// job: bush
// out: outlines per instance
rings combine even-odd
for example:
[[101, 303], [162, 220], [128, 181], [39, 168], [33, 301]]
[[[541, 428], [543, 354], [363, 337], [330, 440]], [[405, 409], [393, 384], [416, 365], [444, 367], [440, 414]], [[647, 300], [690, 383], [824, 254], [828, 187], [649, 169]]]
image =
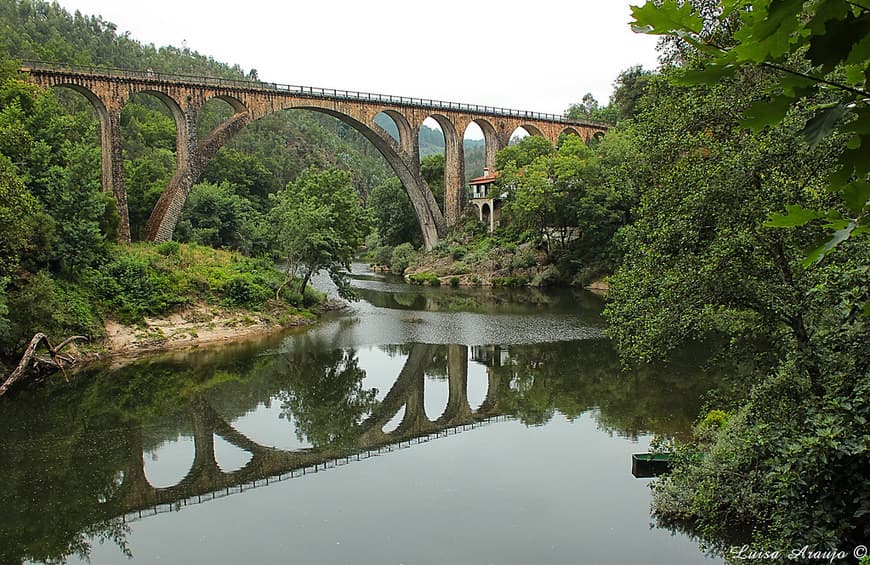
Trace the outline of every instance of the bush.
[[388, 245], [381, 245], [372, 249], [367, 256], [369, 262], [376, 265], [389, 266], [391, 265], [394, 248]]
[[467, 249], [462, 246], [452, 246], [449, 248], [449, 252], [453, 260], [461, 260], [467, 253]]
[[390, 267], [392, 271], [398, 274], [402, 274], [408, 267], [417, 261], [419, 254], [410, 243], [404, 243], [395, 247], [393, 250], [390, 262]]
[[48, 273], [40, 272], [18, 282], [17, 288], [10, 289], [6, 298], [8, 306], [8, 331], [0, 332], [0, 346], [3, 356], [11, 358], [20, 355], [25, 344], [37, 332], [45, 333], [54, 345], [70, 335], [85, 335], [92, 338], [102, 335], [101, 323], [95, 314], [91, 305], [92, 300], [78, 286], [68, 283], [55, 281]]
[[450, 278], [449, 283], [451, 287], [455, 288], [459, 286], [460, 282], [460, 278], [455, 276]]
[[694, 443], [678, 444], [673, 471], [654, 486], [653, 511], [661, 525], [686, 530], [718, 548], [733, 545], [732, 532], [747, 532], [753, 538], [739, 541], [755, 548], [786, 547], [853, 547], [870, 536], [870, 492], [866, 488], [868, 456], [866, 435], [870, 430], [870, 381], [865, 374], [835, 371], [827, 381], [823, 397], [814, 397], [809, 380], [789, 363], [753, 389], [749, 401], [732, 415], [714, 409], [694, 427]]
[[115, 314], [122, 323], [135, 323], [141, 320], [144, 315], [158, 315], [166, 312], [173, 306], [186, 302], [183, 298], [177, 295], [173, 284], [167, 273], [157, 271], [146, 259], [132, 255], [122, 251], [111, 261], [95, 272], [91, 281], [98, 297], [109, 311]]
[[561, 273], [555, 266], [551, 266], [542, 272], [536, 275], [531, 282], [531, 286], [542, 287], [555, 286], [562, 281]]
[[455, 275], [459, 275], [466, 274], [470, 272], [470, 267], [463, 261], [457, 261], [451, 265], [450, 270], [450, 274]]
[[522, 249], [515, 254], [511, 261], [511, 268], [518, 269], [532, 267], [538, 263], [534, 252], [530, 249]]
[[409, 277], [409, 282], [413, 284], [420, 285], [428, 284], [434, 287], [440, 286], [441, 282], [438, 276], [434, 273], [426, 271], [426, 272], [414, 274]]
[[512, 287], [520, 287], [527, 286], [529, 282], [528, 278], [524, 276], [509, 276], [505, 277], [493, 277], [491, 282], [493, 286]]
[[165, 256], [180, 257], [180, 244], [176, 241], [170, 241], [159, 244], [156, 249], [158, 254]]
[[222, 290], [224, 297], [224, 302], [232, 306], [253, 308], [254, 309], [261, 308], [265, 302], [274, 293], [265, 285], [263, 280], [248, 274], [241, 274], [236, 276], [226, 283]]

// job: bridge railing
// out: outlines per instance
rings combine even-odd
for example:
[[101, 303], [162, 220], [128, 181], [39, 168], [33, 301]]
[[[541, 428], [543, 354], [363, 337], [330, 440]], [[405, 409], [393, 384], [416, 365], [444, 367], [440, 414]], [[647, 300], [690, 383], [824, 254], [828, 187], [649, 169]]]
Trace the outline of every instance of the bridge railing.
[[22, 63], [22, 71], [34, 70], [77, 73], [157, 82], [166, 81], [202, 85], [263, 91], [272, 91], [312, 97], [352, 101], [375, 102], [447, 111], [456, 111], [468, 113], [545, 121], [580, 126], [589, 126], [606, 129], [608, 124], [592, 121], [583, 121], [573, 120], [561, 115], [488, 106], [453, 102], [432, 99], [398, 96], [357, 91], [263, 82], [251, 79], [247, 80], [157, 72], [150, 70], [136, 70], [107, 67], [62, 64], [28, 60]]

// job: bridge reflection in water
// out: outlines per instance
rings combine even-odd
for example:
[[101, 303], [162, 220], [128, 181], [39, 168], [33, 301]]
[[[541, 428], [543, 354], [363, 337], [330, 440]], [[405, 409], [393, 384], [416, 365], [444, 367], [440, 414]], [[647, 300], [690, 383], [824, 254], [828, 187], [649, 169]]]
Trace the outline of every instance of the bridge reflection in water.
[[[471, 409], [468, 399], [468, 347], [463, 345], [436, 346], [425, 344], [413, 344], [401, 372], [384, 398], [365, 419], [350, 431], [339, 444], [295, 450], [283, 450], [261, 445], [235, 429], [200, 395], [191, 400], [189, 407], [193, 422], [194, 457], [192, 466], [184, 478], [175, 485], [161, 488], [152, 486], [145, 475], [143, 441], [130, 443], [130, 460], [123, 472], [123, 479], [117, 494], [127, 520], [169, 511], [284, 480], [335, 467], [473, 428], [497, 419], [507, 419], [498, 410], [499, 379], [493, 370], [487, 371], [488, 383], [486, 397], [477, 409]], [[432, 363], [436, 350], [445, 348], [447, 360], [448, 397], [445, 410], [435, 420], [426, 414], [424, 398], [426, 370]], [[252, 455], [242, 468], [229, 472], [222, 470], [215, 456], [215, 436]], [[494, 347], [476, 349], [476, 355], [495, 360], [499, 358]], [[401, 413], [401, 423], [391, 431], [384, 431], [384, 427]]]
[[[377, 347], [368, 351], [338, 347], [342, 334], [307, 332], [264, 352], [264, 343], [149, 359], [123, 368], [78, 375], [72, 382], [33, 391], [27, 402], [7, 402], [0, 413], [0, 461], [8, 470], [0, 496], [0, 563], [58, 562], [77, 554], [86, 559], [95, 540], [112, 541], [125, 551], [130, 521], [344, 465], [509, 418], [533, 427], [545, 424], [558, 413], [570, 421], [590, 412], [598, 428], [631, 439], [650, 433], [673, 436], [688, 428], [699, 409], [702, 395], [717, 377], [691, 366], [669, 365], [663, 372], [650, 367], [622, 373], [617, 356], [605, 340], [580, 340], [524, 345], [484, 346], [409, 344]], [[192, 461], [173, 483], [149, 482], [145, 461], [159, 452], [162, 465], [177, 463], [159, 449], [180, 437], [193, 444]], [[219, 465], [224, 442], [246, 453], [247, 462], [235, 470]], [[263, 436], [290, 447], [286, 436], [294, 433], [305, 448], [276, 449]], [[431, 410], [435, 398], [444, 409]], [[270, 418], [261, 429], [259, 417]], [[275, 414], [278, 402], [283, 423]]]

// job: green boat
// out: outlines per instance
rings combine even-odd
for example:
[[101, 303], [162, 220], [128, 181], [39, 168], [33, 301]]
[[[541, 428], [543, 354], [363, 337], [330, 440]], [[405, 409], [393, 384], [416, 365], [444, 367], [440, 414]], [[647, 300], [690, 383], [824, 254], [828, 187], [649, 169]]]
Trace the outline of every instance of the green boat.
[[656, 477], [669, 471], [672, 465], [672, 453], [637, 453], [632, 455], [632, 474], [637, 478], [647, 478]]

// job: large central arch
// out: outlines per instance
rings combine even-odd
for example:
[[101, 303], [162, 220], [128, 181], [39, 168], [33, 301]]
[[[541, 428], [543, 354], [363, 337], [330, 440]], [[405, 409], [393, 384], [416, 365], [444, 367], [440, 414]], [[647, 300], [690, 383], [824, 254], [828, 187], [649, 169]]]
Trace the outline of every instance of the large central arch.
[[307, 110], [319, 112], [333, 117], [354, 128], [380, 152], [400, 180], [406, 191], [414, 208], [421, 231], [424, 244], [427, 249], [433, 247], [446, 233], [446, 227], [443, 215], [431, 191], [419, 171], [419, 165], [414, 157], [404, 150], [399, 143], [405, 144], [403, 127], [399, 125], [400, 143], [395, 140], [374, 123], [370, 126], [346, 114], [333, 110], [313, 105], [299, 105], [286, 108], [290, 110]]
[[410, 134], [410, 127], [400, 128], [401, 139], [398, 143], [371, 120], [371, 124], [364, 123], [358, 118], [330, 107], [313, 103], [294, 103], [283, 105], [253, 114], [237, 99], [228, 99], [237, 113], [216, 128], [202, 141], [196, 144], [195, 116], [202, 104], [191, 106], [186, 113], [175, 113], [179, 131], [185, 132], [186, 140], [179, 139], [179, 146], [185, 145], [186, 161], [179, 160], [179, 168], [166, 191], [162, 194], [148, 222], [146, 233], [153, 241], [163, 241], [171, 239], [180, 214], [191, 188], [197, 181], [208, 162], [225, 143], [251, 122], [276, 112], [291, 110], [309, 110], [329, 115], [354, 128], [378, 150], [401, 181], [412, 203], [421, 231], [424, 243], [427, 249], [435, 245], [446, 232], [444, 218], [431, 191], [419, 172], [419, 162], [402, 146], [408, 144], [404, 138]]

